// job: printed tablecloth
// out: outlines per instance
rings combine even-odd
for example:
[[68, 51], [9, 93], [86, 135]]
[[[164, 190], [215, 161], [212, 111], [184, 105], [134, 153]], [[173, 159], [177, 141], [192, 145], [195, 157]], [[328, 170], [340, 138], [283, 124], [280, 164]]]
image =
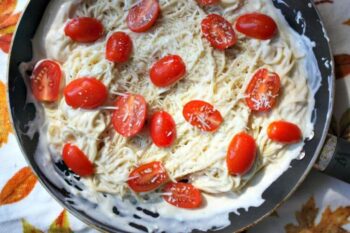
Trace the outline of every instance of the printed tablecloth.
[[[7, 56], [12, 36], [19, 18], [28, 0], [0, 0], [0, 175], [0, 233], [15, 233], [19, 232], [32, 233], [47, 232], [51, 233], [86, 232], [97, 232], [90, 228], [63, 209], [46, 191], [37, 181], [37, 179], [25, 162], [13, 133], [9, 118], [6, 97], [6, 80]], [[262, 222], [247, 231], [249, 233], [260, 233], [280, 232], [295, 233], [299, 232], [310, 233], [335, 233], [350, 232], [350, 185], [336, 179], [327, 176], [316, 171], [312, 171], [305, 181], [294, 195], [273, 214]], [[334, 115], [331, 128], [332, 133], [336, 134], [350, 141], [350, 0], [315, 0], [323, 18], [330, 38], [335, 60], [336, 72], [336, 99]]]

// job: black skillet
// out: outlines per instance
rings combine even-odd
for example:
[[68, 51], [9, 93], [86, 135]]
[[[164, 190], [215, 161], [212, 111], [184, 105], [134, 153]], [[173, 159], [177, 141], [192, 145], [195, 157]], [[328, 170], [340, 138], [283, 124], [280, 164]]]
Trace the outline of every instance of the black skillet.
[[[307, 141], [304, 148], [305, 156], [302, 160], [293, 160], [291, 167], [280, 177], [263, 193], [263, 197], [266, 201], [259, 207], [249, 209], [249, 211], [239, 210], [240, 215], [230, 214], [231, 224], [221, 232], [232, 232], [241, 230], [252, 225], [267, 216], [291, 195], [304, 179], [317, 160], [317, 168], [344, 180], [350, 182], [350, 145], [343, 141], [327, 134], [332, 112], [334, 92], [333, 61], [327, 37], [319, 16], [311, 0], [273, 0], [275, 6], [280, 9], [291, 27], [299, 33], [303, 33], [316, 43], [314, 50], [322, 76], [322, 84], [315, 97], [316, 101], [314, 116], [315, 120], [315, 135], [311, 141]], [[114, 225], [102, 223], [76, 208], [72, 202], [67, 201], [72, 194], [66, 190], [56, 187], [40, 170], [33, 157], [38, 141], [38, 131], [31, 140], [25, 133], [28, 124], [35, 116], [36, 110], [33, 104], [26, 104], [26, 87], [19, 70], [19, 63], [32, 60], [32, 48], [31, 41], [41, 20], [49, 0], [31, 0], [26, 9], [20, 22], [15, 36], [10, 56], [8, 79], [9, 101], [12, 118], [18, 140], [25, 157], [43, 185], [55, 199], [77, 217], [89, 225], [108, 232], [123, 232]], [[67, 168], [62, 164], [55, 164], [59, 171], [67, 172]], [[141, 226], [133, 226], [141, 231], [145, 229]], [[299, 11], [303, 18], [296, 17]], [[321, 150], [326, 141], [325, 149]]]

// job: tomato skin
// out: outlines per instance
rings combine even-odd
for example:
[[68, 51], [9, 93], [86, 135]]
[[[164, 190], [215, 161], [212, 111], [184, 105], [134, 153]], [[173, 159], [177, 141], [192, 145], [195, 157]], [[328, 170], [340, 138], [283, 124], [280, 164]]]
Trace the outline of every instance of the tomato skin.
[[221, 0], [197, 0], [198, 4], [204, 6], [212, 5], [216, 4]]
[[97, 40], [103, 36], [104, 30], [103, 26], [101, 22], [94, 18], [88, 17], [82, 17], [78, 18], [75, 18], [69, 21], [66, 25], [64, 29], [65, 35], [69, 37], [74, 41], [84, 43], [89, 43], [97, 41]]
[[144, 32], [150, 29], [155, 23], [160, 13], [160, 7], [158, 1], [159, 0], [141, 0], [137, 5], [130, 9], [127, 18], [127, 25], [128, 27], [131, 31], [141, 33], [139, 32]]
[[105, 85], [100, 81], [94, 78], [90, 77], [82, 77], [72, 81], [65, 87], [64, 92], [65, 100], [68, 105], [75, 109], [79, 108], [86, 109], [94, 109], [104, 104], [108, 96], [108, 91]]
[[269, 16], [264, 14], [258, 13], [247, 13], [249, 14], [240, 15], [236, 21], [236, 30], [244, 34], [249, 37], [256, 38], [254, 39], [267, 40], [273, 38], [277, 32], [277, 25], [275, 21]]
[[226, 19], [219, 15], [215, 14], [211, 14], [209, 15], [203, 19], [201, 25], [203, 35], [210, 43], [213, 47], [218, 49], [220, 50], [224, 50], [234, 45], [237, 41], [237, 37], [232, 26]]
[[53, 102], [58, 100], [59, 96], [61, 81], [63, 74], [61, 69], [60, 64], [55, 61], [47, 59], [45, 59], [38, 62], [35, 67], [31, 76], [30, 81], [32, 92], [36, 100], [46, 102]]
[[80, 176], [89, 176], [93, 174], [94, 173], [94, 169], [93, 165], [89, 160], [85, 154], [76, 146], [68, 143], [64, 145], [62, 153], [62, 157], [65, 164], [75, 173]]
[[155, 145], [159, 147], [167, 147], [171, 146], [174, 142], [176, 138], [176, 125], [171, 115], [168, 113], [164, 111], [158, 111], [153, 114], [150, 125], [151, 137]]
[[180, 183], [182, 182], [176, 183], [170, 182], [163, 188], [164, 196], [163, 194], [163, 199], [170, 204], [180, 208], [191, 209], [197, 208], [201, 206], [202, 202], [202, 196], [200, 191], [191, 184], [187, 183]]
[[235, 135], [232, 140], [229, 146], [227, 153], [226, 161], [228, 170], [230, 174], [235, 175], [243, 175], [249, 171], [252, 167], [256, 158], [256, 154], [257, 150], [256, 144], [254, 138], [246, 133], [242, 132]]
[[192, 125], [202, 130], [203, 131], [207, 131], [211, 132], [216, 131], [223, 121], [223, 119], [219, 111], [214, 109], [214, 107], [210, 104], [204, 101], [198, 100], [194, 100], [189, 102], [184, 106], [183, 111], [183, 115], [186, 121], [188, 122]]
[[106, 49], [106, 59], [107, 59], [112, 62], [116, 62], [121, 63], [128, 61], [129, 58], [132, 51], [132, 41], [131, 39], [126, 33], [122, 32], [114, 32], [109, 38], [107, 42]]
[[268, 137], [272, 140], [280, 143], [289, 144], [296, 143], [302, 140], [302, 133], [299, 127], [296, 125], [290, 122], [284, 121], [276, 121], [271, 123], [268, 127], [267, 131]]
[[277, 73], [271, 72], [264, 68], [257, 70], [247, 87], [245, 92], [246, 98], [246, 102], [249, 108], [254, 111], [263, 112], [271, 110], [275, 105], [277, 100], [276, 100], [279, 94], [281, 84], [279, 75]]
[[181, 57], [177, 55], [169, 55], [162, 58], [153, 64], [150, 70], [150, 77], [153, 84], [158, 87], [165, 87], [169, 86], [173, 84], [183, 77], [186, 73], [186, 66]]
[[127, 182], [130, 188], [135, 192], [146, 192], [151, 191], [158, 188], [160, 186], [168, 181], [169, 179], [168, 175], [164, 167], [161, 162], [157, 161], [149, 163], [140, 166], [134, 169], [129, 175], [128, 182]]
[[143, 96], [135, 94], [127, 94], [118, 97], [115, 104], [116, 108], [113, 114], [112, 119], [112, 123], [116, 131], [120, 134], [125, 137], [130, 137], [134, 136], [141, 131], [145, 123], [147, 112], [147, 104]]

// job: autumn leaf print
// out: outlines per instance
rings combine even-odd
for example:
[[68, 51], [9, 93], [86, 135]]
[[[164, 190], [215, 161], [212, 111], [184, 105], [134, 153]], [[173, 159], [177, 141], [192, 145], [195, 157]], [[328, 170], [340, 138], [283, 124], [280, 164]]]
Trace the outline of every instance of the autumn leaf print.
[[22, 219], [22, 225], [23, 233], [42, 233], [44, 232], [36, 228], [24, 219]]
[[335, 66], [335, 71], [337, 80], [338, 79], [344, 78], [348, 75], [350, 74], [350, 55], [348, 54], [340, 54], [334, 56]]
[[69, 222], [67, 212], [66, 210], [63, 210], [59, 216], [56, 219], [50, 226], [48, 233], [72, 233], [74, 232], [70, 229]]
[[5, 185], [0, 193], [0, 205], [10, 204], [21, 200], [28, 196], [33, 189], [37, 181], [37, 179], [29, 167], [24, 167], [15, 174]]
[[350, 26], [350, 18], [345, 21], [342, 23], [348, 26]]
[[5, 84], [0, 81], [0, 127], [0, 146], [8, 141], [8, 136], [12, 131], [12, 127], [10, 122], [7, 104], [6, 97], [6, 88]]

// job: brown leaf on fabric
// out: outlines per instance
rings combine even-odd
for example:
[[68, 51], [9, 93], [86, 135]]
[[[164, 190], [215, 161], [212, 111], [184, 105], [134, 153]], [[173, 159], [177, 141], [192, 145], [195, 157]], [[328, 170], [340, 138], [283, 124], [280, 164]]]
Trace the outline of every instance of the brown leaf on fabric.
[[42, 233], [44, 232], [36, 228], [27, 221], [24, 219], [21, 220], [22, 223], [22, 227], [23, 233]]
[[14, 10], [17, 4], [17, 0], [0, 0], [0, 16], [11, 14]]
[[73, 233], [73, 232], [70, 228], [67, 212], [66, 210], [63, 210], [53, 223], [50, 226], [48, 233]]
[[4, 83], [0, 81], [0, 127], [0, 146], [1, 148], [2, 144], [7, 142], [9, 134], [12, 132], [12, 127], [10, 121], [9, 115], [6, 98], [6, 87]]
[[291, 224], [287, 224], [285, 227], [286, 233], [348, 233], [348, 231], [341, 227], [347, 224], [350, 223], [350, 206], [337, 208], [333, 213], [328, 206], [323, 213], [320, 223], [316, 224], [315, 222], [318, 212], [318, 208], [316, 208], [315, 201], [313, 197], [311, 197], [306, 204], [303, 205], [301, 211], [296, 211], [296, 218], [298, 223], [297, 225]]
[[33, 189], [37, 181], [37, 179], [30, 168], [29, 167], [25, 167], [20, 170], [9, 180], [7, 182], [0, 193], [0, 205], [10, 204], [21, 200], [28, 196]]
[[349, 19], [343, 22], [343, 24], [348, 25], [346, 26], [350, 26], [350, 17]]
[[334, 56], [335, 66], [335, 71], [337, 80], [338, 79], [344, 78], [348, 75], [350, 74], [350, 55], [348, 54], [340, 54]]

